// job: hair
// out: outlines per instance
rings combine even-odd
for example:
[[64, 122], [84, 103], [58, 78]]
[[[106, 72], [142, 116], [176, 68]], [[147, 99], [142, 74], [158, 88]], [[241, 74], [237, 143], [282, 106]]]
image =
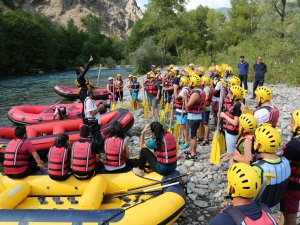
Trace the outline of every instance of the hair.
[[117, 121], [116, 121], [112, 123], [112, 127], [111, 132], [112, 136], [116, 136], [121, 138], [125, 138], [125, 134], [124, 133], [122, 124]]
[[93, 94], [93, 89], [92, 88], [88, 88], [87, 92], [87, 96], [88, 96], [92, 94]]
[[14, 131], [15, 136], [20, 139], [24, 138], [23, 137], [26, 133], [26, 127], [24, 126], [17, 126]]
[[61, 134], [55, 139], [54, 144], [55, 146], [59, 148], [64, 147], [66, 146], [68, 139], [69, 141], [69, 136], [67, 134], [63, 133]]
[[158, 122], [152, 122], [150, 126], [150, 128], [153, 133], [156, 140], [156, 144], [158, 148], [161, 148], [163, 144], [163, 137], [165, 132], [163, 126], [163, 125]]
[[239, 57], [244, 59], [244, 56], [242, 55]]
[[90, 134], [90, 130], [89, 126], [85, 125], [83, 125], [80, 129], [80, 137], [85, 138], [87, 138]]
[[80, 73], [80, 66], [77, 66], [75, 69], [77, 75], [81, 74]]

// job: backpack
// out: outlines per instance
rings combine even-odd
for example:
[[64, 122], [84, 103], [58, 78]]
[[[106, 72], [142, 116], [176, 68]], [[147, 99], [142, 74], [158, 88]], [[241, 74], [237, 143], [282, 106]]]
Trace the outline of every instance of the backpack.
[[273, 106], [266, 106], [263, 108], [266, 108], [269, 112], [270, 113], [269, 120], [267, 123], [271, 124], [273, 128], [274, 127], [275, 128], [278, 122], [279, 118], [279, 111], [277, 107]]
[[206, 108], [207, 107], [211, 105], [213, 94], [214, 96], [214, 89], [212, 85], [210, 88], [210, 91], [207, 99], [205, 103]]

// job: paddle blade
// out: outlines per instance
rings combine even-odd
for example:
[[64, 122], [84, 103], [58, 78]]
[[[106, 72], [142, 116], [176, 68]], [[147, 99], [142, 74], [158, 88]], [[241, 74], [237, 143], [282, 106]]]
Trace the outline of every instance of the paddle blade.
[[226, 145], [225, 138], [222, 132], [221, 134], [220, 132], [219, 136], [219, 140], [220, 152], [221, 154], [225, 153], [226, 149]]
[[172, 133], [173, 132], [170, 126], [167, 131], [167, 132]]
[[141, 101], [137, 101], [137, 104], [138, 108], [142, 108], [143, 106], [143, 102]]
[[120, 101], [120, 108], [125, 109], [126, 109], [126, 108], [123, 101]]
[[212, 144], [211, 152], [210, 157], [210, 161], [211, 163], [216, 165], [220, 163], [220, 145], [218, 136], [219, 136], [218, 132], [215, 132], [213, 137]]
[[163, 106], [163, 98], [160, 99], [159, 107], [162, 108]]
[[146, 104], [144, 106], [144, 118], [147, 119], [148, 119], [148, 106], [149, 108], [148, 103], [147, 101]]
[[176, 139], [178, 138], [179, 134], [180, 125], [176, 122], [175, 124], [174, 131], [174, 135]]
[[170, 111], [169, 107], [170, 109], [170, 104], [167, 102], [165, 106], [165, 111], [166, 113]]
[[111, 109], [112, 111], [116, 110], [116, 103], [113, 103]]
[[202, 135], [202, 131], [201, 126], [200, 126], [197, 133], [198, 137], [201, 137]]
[[165, 110], [162, 110], [160, 116], [160, 122], [163, 123], [165, 122]]
[[130, 102], [130, 109], [131, 111], [135, 109], [134, 102], [133, 98]]

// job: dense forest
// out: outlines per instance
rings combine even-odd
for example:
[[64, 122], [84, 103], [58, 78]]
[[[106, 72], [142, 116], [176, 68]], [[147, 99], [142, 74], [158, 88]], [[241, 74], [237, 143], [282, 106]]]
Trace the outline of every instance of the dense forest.
[[225, 62], [231, 65], [235, 72], [239, 56], [243, 54], [251, 66], [256, 60], [257, 56], [261, 55], [268, 66], [268, 81], [276, 83], [281, 82], [288, 82], [289, 84], [300, 85], [300, 0], [289, 1], [285, 0], [231, 0], [231, 7], [228, 18], [223, 13], [201, 6], [194, 10], [187, 12], [184, 7], [187, 0], [150, 0], [144, 13], [144, 17], [136, 23], [128, 39], [123, 41], [116, 38], [101, 36], [100, 24], [102, 18], [90, 15], [81, 19], [87, 27], [85, 31], [79, 30], [71, 20], [66, 28], [54, 26], [44, 17], [18, 9], [0, 13], [0, 61], [1, 73], [18, 73], [29, 72], [37, 69], [48, 70], [54, 69], [59, 70], [82, 63], [87, 59], [89, 54], [93, 54], [97, 62], [110, 66], [128, 63], [133, 65], [140, 72], [144, 72], [151, 64], [164, 65], [171, 63], [184, 65], [192, 62], [207, 68], [212, 62], [219, 64]]

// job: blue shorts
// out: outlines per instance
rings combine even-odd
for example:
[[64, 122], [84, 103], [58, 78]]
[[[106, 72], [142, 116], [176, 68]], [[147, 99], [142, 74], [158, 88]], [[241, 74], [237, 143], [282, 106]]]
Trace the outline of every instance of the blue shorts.
[[201, 120], [188, 120], [188, 128], [189, 136], [190, 138], [194, 138], [197, 137], [197, 133], [201, 122]]
[[184, 125], [187, 124], [187, 114], [183, 114], [183, 115], [181, 119], [181, 115], [176, 115], [176, 119], [178, 124], [180, 125]]
[[158, 107], [158, 104], [156, 99], [156, 95], [149, 94], [151, 95], [148, 96], [148, 100], [150, 104], [150, 106], [154, 108], [155, 109], [159, 108]]
[[173, 92], [168, 92], [167, 101], [169, 103], [173, 102], [172, 101], [172, 98]]
[[133, 100], [138, 100], [138, 92], [132, 92], [131, 95]]
[[210, 111], [203, 111], [202, 116], [202, 123], [206, 125], [207, 123], [208, 125], [210, 115]]

